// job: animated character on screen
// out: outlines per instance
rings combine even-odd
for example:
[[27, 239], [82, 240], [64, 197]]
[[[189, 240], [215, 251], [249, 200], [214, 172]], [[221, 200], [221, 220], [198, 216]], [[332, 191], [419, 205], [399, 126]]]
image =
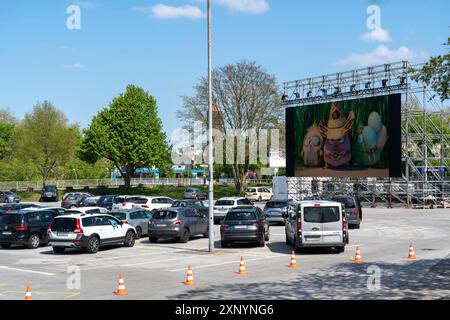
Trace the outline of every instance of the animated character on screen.
[[335, 167], [348, 166], [351, 160], [351, 146], [350, 139], [348, 134], [354, 124], [355, 116], [353, 112], [350, 112], [347, 118], [345, 118], [343, 109], [342, 102], [334, 102], [332, 105], [327, 126], [325, 126], [321, 121], [320, 128], [322, 135], [326, 137], [324, 148], [324, 155], [325, 167]]
[[323, 154], [324, 138], [321, 133], [320, 128], [314, 123], [308, 130], [303, 143], [303, 148], [301, 152], [301, 156], [303, 160], [304, 165], [308, 167], [317, 167], [322, 165], [323, 159]]
[[372, 166], [376, 164], [380, 161], [382, 151], [384, 148], [388, 139], [387, 128], [383, 125], [381, 116], [376, 112], [372, 112], [369, 116], [367, 121], [368, 125], [363, 128], [359, 128], [358, 135], [354, 149], [354, 160], [355, 164], [360, 164], [368, 166]]

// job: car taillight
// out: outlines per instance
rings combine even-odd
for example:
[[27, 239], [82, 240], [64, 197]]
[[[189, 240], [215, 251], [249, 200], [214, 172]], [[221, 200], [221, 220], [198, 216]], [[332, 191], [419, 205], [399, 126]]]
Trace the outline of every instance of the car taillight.
[[123, 221], [123, 224], [125, 224], [129, 225], [129, 222], [127, 221]]
[[342, 216], [342, 218], [343, 216], [342, 221], [343, 237], [346, 238], [347, 232], [346, 228], [347, 224], [346, 217], [344, 213]]
[[143, 208], [148, 208], [146, 209], [151, 208], [147, 205], [142, 205]]
[[126, 202], [123, 202], [122, 205], [123, 206], [125, 207], [127, 204]]
[[24, 231], [28, 230], [28, 226], [17, 226], [16, 229], [18, 231]]
[[82, 228], [81, 229], [80, 219], [76, 219], [76, 226], [74, 230], [74, 233], [77, 234], [83, 234], [84, 232]]
[[359, 211], [357, 208], [354, 212], [354, 216], [358, 217], [359, 215]]
[[263, 223], [261, 222], [257, 222], [253, 224], [254, 226], [261, 227], [263, 226]]
[[253, 192], [253, 195], [257, 195], [256, 191], [254, 194]]
[[301, 217], [298, 217], [297, 222], [297, 228], [298, 234], [301, 238], [302, 234], [302, 224]]
[[172, 225], [181, 225], [182, 221], [181, 220], [177, 220], [173, 222]]

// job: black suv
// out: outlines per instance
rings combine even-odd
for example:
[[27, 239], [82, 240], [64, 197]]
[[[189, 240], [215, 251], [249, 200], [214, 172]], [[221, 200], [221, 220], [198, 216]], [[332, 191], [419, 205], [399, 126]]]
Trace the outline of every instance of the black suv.
[[264, 247], [266, 241], [269, 241], [270, 232], [269, 227], [269, 222], [266, 217], [266, 216], [260, 208], [252, 206], [242, 207], [230, 209], [221, 223], [221, 246], [224, 248], [228, 247], [228, 244], [232, 242], [256, 242], [260, 247]]
[[47, 230], [53, 219], [55, 217], [59, 214], [57, 210], [38, 209], [36, 210], [25, 209], [15, 213], [1, 214], [0, 217], [0, 246], [3, 248], [9, 248], [13, 245], [25, 245], [31, 249], [39, 248], [39, 245], [48, 243], [47, 234]]
[[22, 204], [10, 204], [0, 205], [0, 214], [5, 213], [9, 213], [17, 211], [24, 209], [31, 208], [40, 208], [40, 206], [33, 204], [26, 204], [20, 203]]
[[48, 185], [43, 187], [40, 199], [41, 202], [51, 201], [52, 202], [58, 202], [58, 190], [56, 185]]

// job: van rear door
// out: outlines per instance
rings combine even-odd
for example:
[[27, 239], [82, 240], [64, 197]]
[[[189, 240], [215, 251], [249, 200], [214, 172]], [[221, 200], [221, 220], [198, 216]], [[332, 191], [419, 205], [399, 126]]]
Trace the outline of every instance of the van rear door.
[[324, 244], [332, 244], [343, 243], [343, 235], [342, 214], [344, 214], [341, 206], [334, 205], [332, 206], [322, 206], [321, 209], [322, 213], [323, 229], [322, 240]]
[[322, 214], [320, 205], [308, 205], [302, 207], [303, 214], [302, 215], [302, 233], [303, 243], [307, 245], [310, 244], [314, 245], [315, 244], [319, 245], [323, 243], [322, 237], [323, 233], [322, 226]]

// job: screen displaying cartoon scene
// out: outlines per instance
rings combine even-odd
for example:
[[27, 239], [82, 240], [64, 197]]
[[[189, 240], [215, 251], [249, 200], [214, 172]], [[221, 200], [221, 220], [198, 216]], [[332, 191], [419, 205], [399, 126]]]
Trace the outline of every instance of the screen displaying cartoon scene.
[[287, 175], [293, 177], [401, 177], [401, 94], [343, 101], [291, 108], [286, 109]]

